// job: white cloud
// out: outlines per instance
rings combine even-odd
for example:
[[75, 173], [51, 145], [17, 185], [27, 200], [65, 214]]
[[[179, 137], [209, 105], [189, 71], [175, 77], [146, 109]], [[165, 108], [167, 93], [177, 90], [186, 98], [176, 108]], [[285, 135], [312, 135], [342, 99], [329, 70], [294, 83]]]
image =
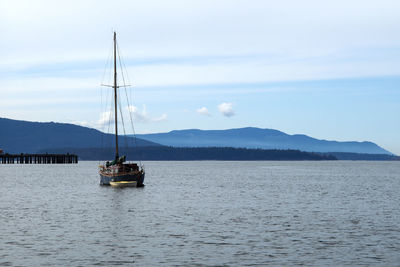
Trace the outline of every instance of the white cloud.
[[167, 114], [165, 114], [165, 113], [158, 117], [150, 117], [147, 113], [146, 109], [146, 105], [143, 105], [143, 108], [141, 112], [136, 106], [131, 105], [125, 108], [132, 114], [134, 122], [145, 123], [154, 122], [158, 122], [165, 121], [167, 118]]
[[91, 123], [87, 121], [72, 121], [71, 124], [79, 125], [85, 127], [92, 127]]
[[206, 116], [211, 116], [211, 115], [206, 107], [201, 107], [203, 108], [200, 108], [196, 110], [198, 114]]
[[219, 105], [218, 104], [218, 108], [222, 115], [226, 117], [231, 117], [235, 115], [235, 113], [233, 109], [233, 104], [231, 103], [226, 103], [224, 102]]
[[100, 127], [104, 127], [106, 125], [110, 123], [114, 123], [114, 119], [113, 112], [109, 111], [107, 111], [100, 114], [100, 118], [97, 123]]
[[[143, 105], [143, 109], [139, 110], [136, 106], [130, 105], [132, 106], [126, 107], [126, 111], [131, 112], [132, 118], [134, 123], [144, 123], [159, 122], [167, 120], [167, 114], [163, 114], [158, 117], [150, 117], [147, 113], [145, 104]], [[86, 121], [82, 122], [74, 121], [73, 123], [84, 126], [95, 128], [104, 131], [107, 126], [114, 123], [114, 112], [112, 111], [101, 112], [98, 122], [88, 122]], [[124, 120], [129, 122], [129, 115], [124, 113]], [[112, 129], [115, 126], [111, 126]], [[121, 120], [118, 121], [121, 123]]]
[[155, 122], [159, 122], [167, 120], [167, 114], [163, 113], [165, 114], [163, 114], [159, 117], [151, 119], [151, 121]]

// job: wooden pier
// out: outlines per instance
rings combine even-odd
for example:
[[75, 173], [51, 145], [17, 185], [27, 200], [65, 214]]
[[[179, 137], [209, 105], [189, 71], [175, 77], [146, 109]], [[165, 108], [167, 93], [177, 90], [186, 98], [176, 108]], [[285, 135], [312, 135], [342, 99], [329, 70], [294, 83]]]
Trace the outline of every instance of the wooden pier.
[[0, 164], [74, 164], [78, 163], [78, 156], [73, 154], [26, 154], [20, 153], [22, 154], [0, 154]]

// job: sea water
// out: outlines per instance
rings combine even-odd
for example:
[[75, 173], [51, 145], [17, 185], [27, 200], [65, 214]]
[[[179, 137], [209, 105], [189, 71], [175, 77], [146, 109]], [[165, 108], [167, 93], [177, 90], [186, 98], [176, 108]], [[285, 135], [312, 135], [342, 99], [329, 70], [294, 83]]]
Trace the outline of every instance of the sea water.
[[123, 188], [99, 187], [98, 162], [81, 162], [76, 165], [0, 165], [0, 266], [215, 266], [293, 266], [297, 265], [328, 266], [400, 266], [400, 162], [353, 162], [349, 161], [301, 162], [282, 162], [262, 161], [256, 162], [191, 161], [187, 162], [143, 162], [146, 169], [145, 188]]

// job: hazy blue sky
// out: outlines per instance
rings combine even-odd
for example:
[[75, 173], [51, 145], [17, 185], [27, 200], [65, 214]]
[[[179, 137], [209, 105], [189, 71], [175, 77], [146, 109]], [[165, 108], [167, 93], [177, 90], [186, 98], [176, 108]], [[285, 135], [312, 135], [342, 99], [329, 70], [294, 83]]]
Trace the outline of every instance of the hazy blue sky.
[[321, 139], [340, 140], [372, 141], [395, 153], [400, 154], [400, 1], [377, 0], [295, 1], [218, 0], [128, 1], [36, 1], [0, 0], [0, 117], [36, 121], [51, 121], [76, 123], [98, 128], [104, 116], [100, 103], [110, 89], [100, 87], [106, 62], [111, 48], [113, 28], [117, 31], [119, 43], [133, 88], [134, 102], [131, 109], [136, 119], [136, 131], [140, 133], [159, 132], [188, 128], [221, 129], [251, 126], [277, 129], [291, 134], [300, 133]]

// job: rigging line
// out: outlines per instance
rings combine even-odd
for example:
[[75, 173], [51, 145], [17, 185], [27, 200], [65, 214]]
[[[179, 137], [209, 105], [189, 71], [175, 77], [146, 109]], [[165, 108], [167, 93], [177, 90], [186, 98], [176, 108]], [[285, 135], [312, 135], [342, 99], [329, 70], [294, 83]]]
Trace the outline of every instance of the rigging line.
[[[133, 121], [132, 115], [131, 108], [129, 101], [129, 99], [127, 93], [126, 87], [123, 89], [125, 89], [125, 93], [127, 101], [128, 106], [128, 110], [130, 118], [131, 125], [133, 133], [133, 140], [135, 149], [137, 149], [138, 148], [137, 139], [134, 126]], [[141, 167], [142, 165], [141, 160], [139, 158], [139, 163]]]
[[[109, 115], [107, 120], [108, 122], [108, 126], [107, 133], [110, 133], [110, 129], [113, 112], [112, 103], [113, 101], [111, 97], [111, 102], [110, 109], [108, 113], [108, 115]], [[110, 147], [112, 147], [112, 142], [110, 138]]]
[[[104, 116], [102, 115], [103, 111], [102, 113], [103, 109], [102, 111], [103, 107], [103, 88], [100, 88], [101, 94], [101, 101], [100, 112], [100, 116]], [[101, 133], [101, 145], [100, 149], [102, 149], [104, 145], [104, 135], [105, 134]], [[98, 125], [101, 127], [98, 127], [102, 130], [104, 129], [101, 129], [105, 126], [101, 125]], [[99, 162], [100, 164], [100, 159]], [[100, 118], [101, 120], [101, 117]], [[101, 121], [100, 122], [101, 124]]]
[[[117, 43], [117, 46], [119, 61], [121, 71], [123, 79], [124, 85], [128, 84], [132, 84], [130, 82], [129, 75], [127, 75], [127, 70], [124, 59], [124, 55], [123, 57], [121, 50], [120, 52], [118, 41]], [[124, 71], [125, 71], [127, 83], [125, 83], [125, 78]]]
[[[130, 105], [126, 87], [128, 86], [124, 86], [125, 93], [127, 101], [128, 107], [128, 109], [133, 135], [134, 146], [137, 150], [138, 146], [137, 143], [137, 139], [133, 122], [131, 111], [131, 105]], [[117, 48], [120, 66], [121, 72], [122, 74], [123, 84], [126, 85], [124, 72], [124, 68], [125, 68], [125, 72], [127, 73], [127, 69], [125, 63], [121, 58], [121, 51], [120, 53], [118, 42], [117, 43]], [[129, 75], [126, 75], [128, 80], [128, 84], [131, 84], [129, 79]], [[141, 160], [139, 160], [139, 165], [143, 168]], [[131, 97], [132, 95], [133, 89], [132, 91], [131, 89]], [[122, 65], [122, 63], [124, 67], [123, 69]]]
[[[111, 106], [112, 102], [112, 98], [110, 92], [108, 92], [108, 96], [106, 99], [106, 106], [103, 114], [101, 119], [105, 121], [102, 121], [103, 125], [104, 132], [108, 134], [110, 133], [110, 122], [112, 114], [112, 110]], [[112, 145], [107, 143], [106, 142], [105, 146]], [[109, 106], [108, 104], [110, 104], [110, 108]], [[107, 101], [108, 99], [108, 103]], [[107, 116], [108, 114], [108, 118]], [[106, 140], [107, 142], [107, 139]]]
[[[104, 69], [101, 81], [104, 83], [105, 76], [109, 68], [108, 67], [111, 61], [112, 51], [112, 41], [111, 44], [106, 62], [105, 63]], [[100, 86], [101, 101], [100, 108], [100, 115], [102, 116], [101, 119], [102, 119], [104, 113], [102, 112], [106, 112], [107, 108], [107, 105], [105, 105], [105, 110], [103, 110], [104, 105], [103, 102], [103, 93], [105, 92], [105, 101], [107, 98], [107, 91], [104, 91], [104, 89]], [[101, 134], [101, 148], [104, 148], [105, 145], [104, 136], [105, 135], [103, 134]], [[100, 124], [100, 128], [104, 134], [104, 132], [105, 128], [105, 124], [103, 122], [101, 126]]]
[[[103, 100], [103, 88], [100, 88], [101, 98], [100, 112], [100, 116], [102, 116]], [[99, 148], [103, 148], [104, 141], [103, 139], [104, 137], [102, 133], [101, 135], [101, 147]], [[102, 126], [100, 125], [99, 124], [100, 128], [100, 130]], [[100, 164], [100, 161], [99, 162]]]
[[[118, 90], [118, 95], [119, 108], [121, 116], [122, 123], [124, 134], [124, 136], [125, 146], [128, 151], [129, 146], [128, 143], [128, 141], [126, 133], [125, 125], [123, 117], [121, 101], [121, 97], [119, 97], [119, 92]], [[121, 74], [123, 81], [123, 87], [126, 88], [125, 77], [123, 69], [122, 69], [120, 52], [118, 42], [117, 40], [116, 44], [117, 48], [117, 52], [119, 61], [120, 71], [121, 69]]]
[[128, 146], [127, 137], [125, 129], [124, 121], [123, 117], [121, 101], [118, 93], [119, 112], [120, 110], [121, 119], [123, 128], [124, 136], [125, 146], [128, 151]]
[[[119, 59], [120, 69], [121, 69], [122, 77], [124, 85], [128, 84], [129, 85], [125, 87], [125, 91], [126, 91], [126, 87], [131, 87], [131, 84], [133, 83], [130, 82], [129, 75], [127, 75], [127, 70], [124, 59], [123, 58], [122, 52], [120, 52], [118, 43], [117, 42], [117, 47]], [[125, 76], [126, 76], [127, 83], [126, 81], [125, 81]], [[127, 100], [129, 99], [127, 96]], [[132, 92], [133, 90], [129, 91]], [[125, 75], [124, 74], [125, 71]]]
[[119, 66], [121, 71], [121, 75], [123, 80], [123, 85], [125, 86], [126, 84], [125, 83], [124, 72], [122, 68], [121, 62], [121, 58], [120, 53], [118, 42], [117, 43], [117, 51], [119, 62]]
[[130, 119], [131, 124], [133, 133], [135, 137], [135, 144], [137, 148], [136, 140], [136, 136], [135, 129], [133, 123], [132, 113], [131, 108], [132, 108], [134, 107], [130, 105], [127, 92], [126, 87], [125, 89], [125, 93], [127, 100], [128, 108]]
[[[120, 66], [122, 71], [125, 70], [126, 74], [127, 84], [132, 84], [130, 80], [129, 75], [127, 75], [127, 68], [125, 64], [125, 62], [121, 53]], [[132, 99], [132, 105], [134, 105], [134, 103], [132, 96], [133, 89], [131, 89], [130, 92], [130, 97], [128, 98], [128, 96], [126, 91], [125, 89], [127, 99], [131, 99]], [[125, 76], [123, 76], [124, 82], [125, 84]], [[131, 122], [132, 124], [132, 119]]]
[[[106, 75], [108, 78], [108, 83], [110, 82], [111, 76], [112, 54], [113, 48], [111, 42], [111, 46], [108, 58], [106, 64], [104, 75]], [[102, 108], [105, 108], [101, 110], [102, 114], [100, 115], [102, 116], [101, 119], [108, 119], [105, 117], [108, 110], [108, 104], [107, 99], [110, 99], [107, 97], [111, 97], [111, 94], [112, 92], [106, 89], [105, 90], [105, 103], [104, 107], [102, 102]], [[105, 132], [107, 124], [105, 120], [104, 123], [100, 126], [102, 126], [102, 131]], [[104, 77], [103, 76], [102, 83], [105, 83]], [[109, 130], [107, 130], [107, 133], [109, 133]]]
[[[109, 73], [110, 71], [111, 62], [113, 47], [112, 48], [112, 43], [111, 41], [111, 46], [109, 50], [109, 55], [108, 55], [102, 79], [102, 85], [105, 81], [104, 80], [105, 75]], [[107, 110], [107, 105], [106, 105], [104, 110], [102, 109], [103, 107], [103, 103], [102, 101], [101, 112], [106, 112]], [[106, 75], [109, 77], [110, 77], [110, 75]], [[107, 96], [107, 94], [105, 95]], [[107, 97], [105, 98], [107, 99]]]
[[[112, 91], [106, 89], [106, 90], [105, 109], [101, 115], [100, 121], [102, 124], [102, 131], [105, 133], [109, 134], [110, 132], [111, 117], [113, 113], [112, 108], [113, 101], [112, 96]], [[106, 117], [107, 115], [108, 113], [108, 117]], [[108, 145], [108, 142], [107, 144], [104, 145]]]
[[[128, 106], [128, 110], [130, 117], [130, 121], [134, 137], [133, 139], [135, 148], [139, 147], [137, 145], [136, 135], [131, 114], [131, 107], [130, 105], [126, 87], [124, 86], [125, 93], [127, 101]], [[122, 58], [121, 59], [121, 54], [118, 43], [117, 41], [117, 47], [119, 62], [120, 67], [123, 81], [123, 84], [126, 85], [124, 71], [124, 67], [127, 74], [127, 71], [125, 63], [122, 56]], [[130, 78], [128, 77], [130, 76], [126, 75], [127, 79], [128, 79]], [[129, 85], [130, 83], [129, 79], [128, 81]], [[132, 93], [132, 90], [131, 91]]]
[[103, 74], [102, 78], [101, 82], [102, 81], [103, 84], [104, 82], [104, 78], [106, 74], [106, 73], [109, 69], [109, 65], [111, 61], [112, 53], [112, 44], [113, 44], [111, 41], [111, 45], [109, 51], [109, 52], [105, 65]]
[[[107, 129], [105, 132], [110, 135], [111, 131], [111, 129], [110, 131], [112, 120], [112, 116], [114, 115], [113, 104], [114, 104], [113, 97], [113, 91], [106, 88], [106, 92], [108, 92], [108, 98], [107, 97], [106, 99], [106, 103], [104, 111], [104, 117], [103, 115], [102, 119], [106, 120], [103, 122], [104, 130]], [[106, 83], [110, 84], [112, 83], [113, 75], [112, 71], [113, 67], [112, 68], [113, 62], [112, 58], [113, 56], [113, 42], [111, 42], [110, 54], [109, 55], [107, 70], [107, 74], [108, 80]], [[112, 148], [112, 141], [113, 139], [108, 138], [107, 143], [105, 146], [110, 146], [108, 147]], [[107, 102], [107, 98], [109, 101], [110, 102]], [[107, 115], [108, 113], [108, 117], [107, 119]]]
[[[126, 74], [127, 72], [127, 68], [125, 64], [125, 62], [123, 58], [123, 56], [121, 60], [120, 62], [121, 62], [123, 66], [120, 67], [125, 70]], [[127, 99], [132, 99], [132, 105], [134, 105], [134, 99], [133, 101], [134, 97], [133, 99], [132, 94], [134, 90], [132, 88], [130, 91], [130, 98], [127, 97]], [[132, 84], [130, 80], [129, 75], [126, 75], [127, 79], [127, 83], [130, 84]]]
[[[126, 76], [127, 82], [125, 83], [125, 78], [123, 75], [124, 83], [126, 84], [132, 85], [133, 87], [133, 83], [131, 83], [129, 75], [127, 75], [128, 72], [127, 69], [124, 58], [123, 53], [119, 51], [119, 47], [117, 42], [117, 47], [119, 54], [120, 56], [121, 54], [120, 62], [120, 66], [122, 63], [121, 69], [123, 74], [123, 70], [125, 70], [126, 74]], [[132, 95], [134, 90], [131, 89], [130, 92], [129, 98], [127, 96], [127, 100], [128, 99], [132, 99], [132, 105], [134, 105], [134, 101]]]

